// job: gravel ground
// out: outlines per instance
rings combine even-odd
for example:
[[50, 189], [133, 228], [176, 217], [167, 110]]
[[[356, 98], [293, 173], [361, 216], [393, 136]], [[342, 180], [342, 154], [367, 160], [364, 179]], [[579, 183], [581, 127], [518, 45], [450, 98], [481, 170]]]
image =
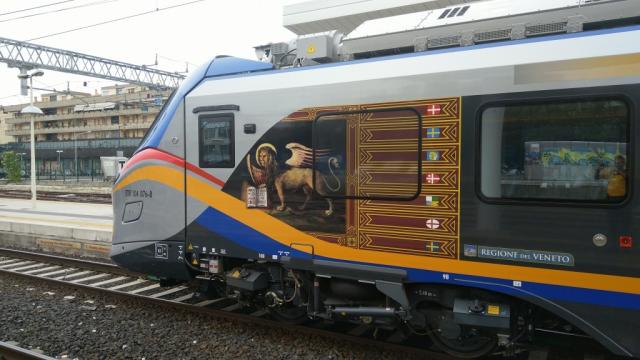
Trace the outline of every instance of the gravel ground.
[[125, 300], [105, 295], [92, 294], [53, 285], [42, 287], [42, 283], [0, 274], [0, 341], [18, 341], [21, 347], [42, 349], [46, 355], [67, 358], [92, 359], [390, 359], [412, 359], [406, 354], [390, 353], [350, 343], [298, 334], [281, 330], [223, 320], [186, 312], [154, 307], [137, 300]]

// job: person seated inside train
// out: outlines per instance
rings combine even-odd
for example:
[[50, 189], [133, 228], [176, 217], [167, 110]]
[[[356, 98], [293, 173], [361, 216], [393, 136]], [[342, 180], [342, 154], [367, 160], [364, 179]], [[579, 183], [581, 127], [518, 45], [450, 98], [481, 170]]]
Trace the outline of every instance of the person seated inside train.
[[609, 199], [622, 198], [626, 196], [626, 176], [627, 178], [626, 160], [623, 155], [619, 154], [615, 156], [613, 165], [606, 167], [603, 163], [596, 171], [596, 179], [608, 180], [607, 187], [607, 194]]

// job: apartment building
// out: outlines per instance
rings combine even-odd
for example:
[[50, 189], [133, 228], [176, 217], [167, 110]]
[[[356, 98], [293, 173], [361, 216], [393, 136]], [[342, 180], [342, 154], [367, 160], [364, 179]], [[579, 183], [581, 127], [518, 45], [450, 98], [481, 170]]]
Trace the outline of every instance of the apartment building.
[[79, 176], [92, 176], [100, 173], [100, 163], [98, 159], [102, 156], [131, 155], [148, 129], [170, 94], [170, 90], [157, 90], [135, 85], [117, 85], [103, 88], [100, 95], [78, 92], [52, 93], [43, 94], [33, 104], [43, 110], [44, 115], [24, 115], [19, 112], [26, 104], [4, 106], [2, 116], [5, 135], [13, 139], [1, 147], [5, 150], [13, 150], [26, 155], [30, 152], [30, 122], [33, 117], [35, 126], [37, 169], [40, 176], [76, 176], [76, 168]]
[[6, 144], [12, 141], [13, 141], [13, 137], [11, 136], [6, 135], [6, 120], [11, 118], [11, 115], [7, 114], [4, 113], [0, 111], [0, 145]]

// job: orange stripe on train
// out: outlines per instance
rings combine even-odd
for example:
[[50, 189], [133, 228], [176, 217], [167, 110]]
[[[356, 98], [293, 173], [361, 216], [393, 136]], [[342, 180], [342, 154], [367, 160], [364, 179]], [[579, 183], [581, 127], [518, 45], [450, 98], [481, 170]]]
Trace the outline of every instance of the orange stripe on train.
[[[312, 245], [315, 255], [341, 260], [411, 268], [449, 273], [456, 273], [465, 275], [489, 277], [508, 280], [514, 280], [635, 294], [640, 294], [640, 279], [630, 277], [607, 275], [561, 270], [533, 268], [519, 266], [483, 263], [439, 258], [429, 258], [418, 256], [347, 248], [318, 239], [270, 216], [262, 211], [247, 209], [245, 203], [229, 195], [194, 176], [187, 175], [187, 195], [260, 232], [287, 247], [294, 243]], [[161, 165], [153, 165], [138, 169], [128, 174], [114, 187], [114, 193], [129, 185], [139, 181], [152, 181], [160, 183], [180, 191], [184, 191], [184, 175], [181, 171]], [[310, 252], [303, 247], [296, 246], [298, 251]]]

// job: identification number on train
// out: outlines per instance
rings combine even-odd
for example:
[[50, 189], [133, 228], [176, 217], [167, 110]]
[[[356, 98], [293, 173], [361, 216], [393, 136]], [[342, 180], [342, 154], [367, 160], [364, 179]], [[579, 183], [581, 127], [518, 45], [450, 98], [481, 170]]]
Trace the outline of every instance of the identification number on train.
[[153, 194], [152, 190], [136, 189], [129, 189], [125, 190], [125, 197], [144, 198], [152, 198]]

